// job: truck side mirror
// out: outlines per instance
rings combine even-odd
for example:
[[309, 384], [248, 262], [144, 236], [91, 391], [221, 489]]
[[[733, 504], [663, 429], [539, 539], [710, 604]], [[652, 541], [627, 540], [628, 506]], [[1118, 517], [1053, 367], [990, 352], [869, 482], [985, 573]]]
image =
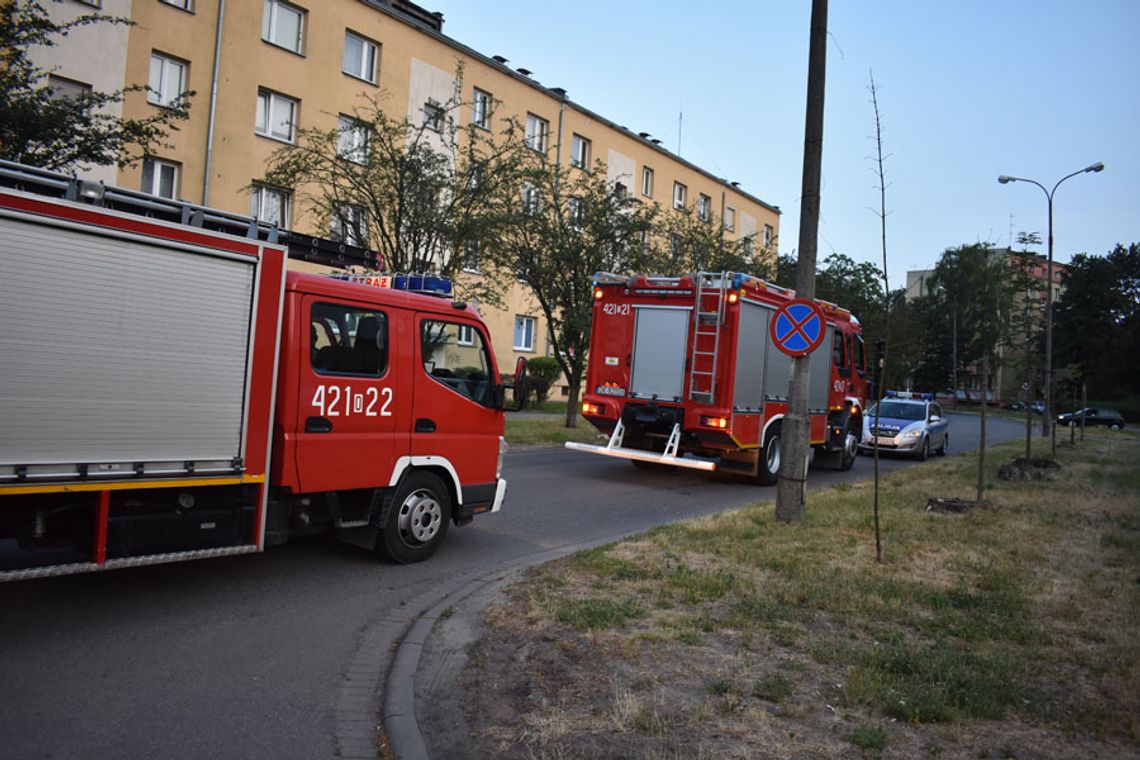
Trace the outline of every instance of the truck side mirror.
[[526, 372], [526, 366], [527, 362], [526, 357], [519, 356], [516, 364], [513, 383], [509, 385], [513, 389], [512, 400], [514, 405], [507, 407], [504, 400], [504, 409], [507, 411], [520, 411], [525, 404], [527, 395]]

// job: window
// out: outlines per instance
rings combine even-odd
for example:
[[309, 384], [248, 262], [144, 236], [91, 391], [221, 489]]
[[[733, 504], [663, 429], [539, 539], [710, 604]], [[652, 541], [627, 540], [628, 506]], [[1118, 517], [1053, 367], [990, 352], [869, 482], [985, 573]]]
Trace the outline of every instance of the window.
[[250, 215], [260, 221], [276, 225], [283, 228], [287, 228], [289, 223], [289, 203], [290, 195], [288, 191], [264, 185], [254, 184], [251, 193], [251, 206]]
[[618, 199], [625, 199], [628, 195], [628, 190], [625, 184], [621, 182], [615, 182], [613, 188], [613, 195]]
[[763, 231], [763, 246], [765, 249], [769, 249], [773, 246], [774, 238], [774, 228], [770, 225], [765, 224]]
[[526, 120], [525, 142], [527, 146], [537, 151], [546, 153], [548, 145], [549, 125], [548, 121], [531, 113], [527, 113]]
[[515, 319], [514, 334], [514, 350], [521, 351], [534, 351], [534, 336], [536, 319], [530, 316], [516, 315]]
[[680, 261], [683, 256], [683, 244], [681, 236], [673, 232], [670, 236], [670, 248], [672, 256], [675, 261]]
[[342, 115], [338, 117], [337, 157], [364, 165], [368, 158], [368, 125], [350, 117]]
[[163, 106], [171, 106], [177, 103], [185, 89], [187, 63], [153, 52], [151, 57], [147, 100], [153, 104]]
[[653, 197], [654, 181], [654, 172], [651, 168], [647, 167], [643, 167], [641, 192], [644, 197]]
[[480, 261], [481, 245], [478, 240], [467, 240], [464, 245], [464, 258], [463, 267], [464, 271], [472, 273], [480, 273]]
[[842, 369], [849, 369], [848, 364], [845, 335], [840, 331], [836, 329], [833, 334], [833, 362], [836, 367]]
[[865, 345], [861, 336], [857, 334], [854, 337], [853, 347], [854, 349], [854, 365], [856, 370], [861, 374], [865, 374], [866, 370], [865, 361]]
[[259, 90], [257, 98], [257, 110], [255, 128], [257, 134], [292, 143], [295, 137], [297, 101], [281, 95], [264, 90]]
[[567, 210], [568, 226], [573, 229], [580, 229], [584, 221], [584, 205], [581, 199], [576, 197], [570, 197], [567, 202]]
[[479, 164], [474, 164], [470, 166], [467, 176], [466, 191], [473, 193], [479, 190], [484, 185], [484, 173], [485, 169], [483, 165]]
[[160, 0], [164, 3], [181, 9], [186, 11], [193, 12], [194, 8], [193, 0]]
[[698, 216], [701, 221], [707, 222], [711, 220], [711, 198], [704, 194], [699, 194], [698, 199]]
[[674, 182], [673, 201], [673, 206], [677, 209], [684, 209], [686, 204], [687, 196], [687, 186], [678, 182]]
[[477, 126], [486, 129], [490, 127], [490, 122], [492, 99], [491, 94], [482, 90], [475, 88], [473, 92], [472, 105], [472, 123]]
[[530, 216], [536, 215], [540, 211], [541, 205], [541, 200], [538, 188], [525, 182], [522, 189], [522, 206], [524, 214]]
[[346, 31], [342, 67], [343, 72], [359, 79], [375, 84], [377, 80], [377, 64], [379, 45], [372, 41]]
[[300, 54], [302, 50], [304, 19], [304, 11], [281, 0], [265, 0], [262, 30], [262, 39], [270, 43]]
[[177, 194], [178, 165], [170, 162], [147, 158], [143, 160], [141, 188], [142, 192], [174, 200]]
[[443, 110], [439, 103], [433, 99], [429, 99], [423, 106], [423, 126], [437, 132], [441, 130], [443, 117]]
[[494, 390], [489, 353], [481, 332], [474, 325], [438, 320], [425, 320], [421, 327], [422, 368], [433, 379], [456, 393], [482, 405], [490, 407], [494, 405]]
[[732, 231], [735, 227], [735, 209], [731, 207], [726, 207], [724, 217], [724, 227], [728, 230]]
[[47, 86], [50, 91], [50, 98], [58, 100], [64, 100], [87, 101], [92, 93], [92, 86], [84, 83], [59, 77], [55, 75], [48, 74]]
[[311, 310], [310, 337], [310, 356], [312, 369], [319, 374], [381, 376], [388, 367], [388, 320], [383, 312], [340, 304], [326, 303], [314, 303]]
[[367, 244], [367, 224], [368, 218], [366, 208], [353, 204], [339, 203], [334, 206], [331, 222], [331, 236], [333, 240], [364, 248]]
[[589, 168], [591, 141], [577, 134], [573, 134], [572, 141], [571, 160], [572, 166], [585, 169]]

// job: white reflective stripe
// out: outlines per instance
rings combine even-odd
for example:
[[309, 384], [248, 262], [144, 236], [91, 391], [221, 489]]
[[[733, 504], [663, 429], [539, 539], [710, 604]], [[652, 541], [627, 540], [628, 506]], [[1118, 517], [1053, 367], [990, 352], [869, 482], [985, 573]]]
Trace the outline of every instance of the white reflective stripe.
[[762, 431], [761, 446], [766, 439], [768, 430], [773, 424], [783, 419], [785, 415], [781, 414], [772, 417], [766, 422]]
[[439, 467], [445, 469], [449, 474], [455, 489], [457, 504], [463, 504], [462, 488], [456, 470], [447, 458], [441, 456], [429, 455], [427, 456], [403, 456], [396, 461], [389, 482], [389, 487], [394, 487], [399, 481], [405, 470], [411, 467]]
[[507, 484], [505, 479], [498, 479], [496, 487], [496, 491], [491, 511], [492, 513], [497, 512], [500, 510], [504, 501], [506, 492]]

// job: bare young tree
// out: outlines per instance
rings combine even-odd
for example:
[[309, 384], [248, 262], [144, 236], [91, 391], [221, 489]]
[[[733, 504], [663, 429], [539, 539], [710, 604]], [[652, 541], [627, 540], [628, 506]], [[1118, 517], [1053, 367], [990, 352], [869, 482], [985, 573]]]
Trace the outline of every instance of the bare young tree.
[[[889, 351], [890, 319], [890, 293], [888, 273], [886, 222], [887, 213], [885, 199], [886, 182], [884, 161], [882, 117], [878, 101], [878, 92], [872, 71], [870, 75], [869, 90], [874, 113], [875, 131], [875, 154], [873, 158], [878, 182], [876, 187], [879, 192], [879, 208], [873, 211], [880, 219], [882, 259], [882, 273], [884, 301], [883, 306], [884, 319], [882, 351], [880, 356], [876, 357], [879, 382], [875, 386], [876, 402], [873, 429], [878, 430], [879, 410], [883, 395], [882, 385], [887, 375]], [[876, 551], [876, 560], [881, 563], [882, 557], [880, 513], [880, 454], [877, 434], [875, 435], [874, 456], [874, 503], [873, 507]]]

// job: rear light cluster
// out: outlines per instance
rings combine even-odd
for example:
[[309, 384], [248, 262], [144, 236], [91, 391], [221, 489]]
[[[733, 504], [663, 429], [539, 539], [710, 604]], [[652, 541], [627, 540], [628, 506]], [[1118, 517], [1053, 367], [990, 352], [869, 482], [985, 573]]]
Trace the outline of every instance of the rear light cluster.
[[583, 402], [582, 407], [582, 414], [585, 415], [599, 416], [603, 414], [604, 409], [602, 405], [588, 402]]
[[699, 423], [703, 426], [719, 429], [726, 429], [727, 427], [728, 419], [724, 417], [718, 417], [702, 416]]

